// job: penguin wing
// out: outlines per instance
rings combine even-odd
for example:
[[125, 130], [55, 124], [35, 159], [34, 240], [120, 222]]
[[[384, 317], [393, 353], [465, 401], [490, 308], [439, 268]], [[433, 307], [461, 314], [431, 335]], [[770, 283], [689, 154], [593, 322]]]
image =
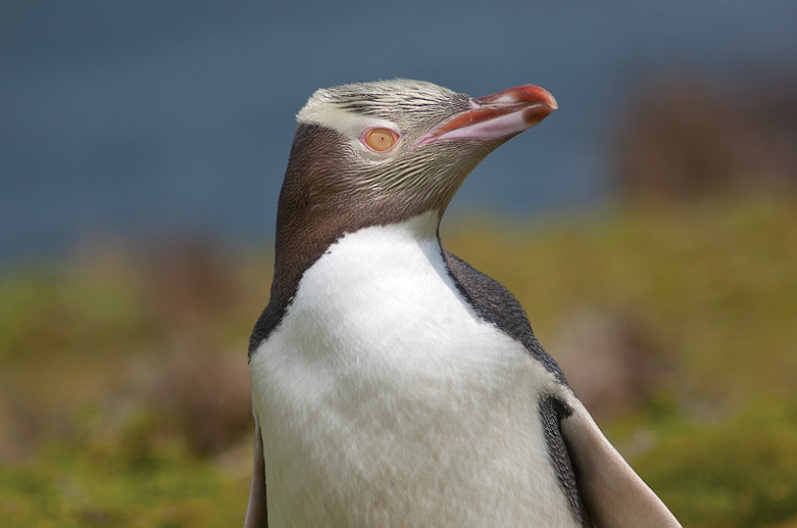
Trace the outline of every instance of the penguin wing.
[[267, 517], [266, 495], [265, 472], [265, 465], [263, 451], [262, 437], [259, 426], [256, 419], [255, 429], [253, 467], [253, 473], [246, 515], [245, 519], [244, 528], [267, 528], [268, 524]]
[[681, 525], [665, 505], [628, 464], [602, 433], [586, 409], [577, 398], [573, 397], [568, 403], [574, 412], [560, 422], [561, 432], [574, 468], [580, 494], [596, 527], [601, 528], [620, 528], [643, 527], [680, 528]]

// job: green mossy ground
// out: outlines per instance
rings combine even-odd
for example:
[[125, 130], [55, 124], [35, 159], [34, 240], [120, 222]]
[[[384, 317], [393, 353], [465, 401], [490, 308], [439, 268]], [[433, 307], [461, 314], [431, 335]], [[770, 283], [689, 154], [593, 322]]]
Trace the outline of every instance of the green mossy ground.
[[[147, 259], [126, 251], [90, 251], [57, 267], [7, 270], [0, 280], [0, 496], [0, 526], [233, 526], [242, 524], [249, 484], [245, 355], [248, 330], [268, 297], [268, 256], [217, 256], [211, 249], [188, 258]], [[644, 326], [669, 365], [644, 403], [600, 423], [610, 438], [687, 527], [797, 527], [797, 203], [791, 199], [756, 195], [686, 204], [606, 211], [521, 226], [488, 219], [453, 222], [442, 234], [448, 248], [506, 285], [522, 302], [543, 345], [552, 340], [569, 314], [584, 308], [629, 313]], [[185, 350], [193, 359], [220, 367], [183, 375]], [[202, 334], [202, 347], [190, 336]]]

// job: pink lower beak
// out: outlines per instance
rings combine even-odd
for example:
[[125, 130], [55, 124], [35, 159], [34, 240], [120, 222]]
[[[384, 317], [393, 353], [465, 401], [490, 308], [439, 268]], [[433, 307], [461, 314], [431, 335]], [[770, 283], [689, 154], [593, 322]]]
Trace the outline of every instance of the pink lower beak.
[[528, 85], [508, 89], [491, 95], [471, 100], [472, 108], [450, 118], [433, 129], [417, 143], [416, 147], [430, 143], [449, 140], [466, 140], [487, 141], [499, 139], [507, 139], [536, 125], [555, 110], [558, 106], [553, 96], [543, 88]]

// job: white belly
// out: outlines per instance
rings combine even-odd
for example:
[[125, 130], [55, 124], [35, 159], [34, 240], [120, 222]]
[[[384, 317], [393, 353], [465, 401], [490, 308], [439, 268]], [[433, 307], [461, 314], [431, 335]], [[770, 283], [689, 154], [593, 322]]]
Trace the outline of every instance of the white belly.
[[251, 358], [254, 412], [262, 430], [266, 468], [269, 525], [273, 527], [457, 526], [569, 527], [576, 526], [552, 468], [542, 430], [538, 406], [539, 396], [560, 391], [552, 376], [515, 341], [479, 318], [461, 297], [447, 274], [436, 238], [421, 235], [430, 218], [419, 217], [401, 225], [369, 228], [345, 236], [305, 273], [297, 293], [281, 324]]

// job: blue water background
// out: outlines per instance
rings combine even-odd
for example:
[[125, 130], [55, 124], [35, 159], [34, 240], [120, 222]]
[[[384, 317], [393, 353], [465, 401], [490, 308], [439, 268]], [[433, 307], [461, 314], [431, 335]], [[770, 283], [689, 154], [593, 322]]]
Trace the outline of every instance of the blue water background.
[[797, 69], [797, 1], [690, 0], [515, 2], [353, 2], [292, 1], [285, 2], [136, 1], [0, 2], [0, 262], [56, 254], [95, 236], [133, 237], [181, 233], [199, 234], [238, 244], [267, 244], [273, 233], [277, 198], [295, 126], [294, 115], [316, 88], [349, 82], [404, 77], [428, 80], [477, 97], [529, 82], [546, 88], [556, 96], [561, 108], [538, 127], [503, 146], [474, 171], [451, 206], [459, 214], [487, 210], [509, 215], [533, 215], [543, 211], [591, 206], [612, 198], [610, 157], [614, 133], [638, 82], [669, 70], [688, 69], [710, 77], [717, 85], [754, 87], [760, 79], [788, 79]]

